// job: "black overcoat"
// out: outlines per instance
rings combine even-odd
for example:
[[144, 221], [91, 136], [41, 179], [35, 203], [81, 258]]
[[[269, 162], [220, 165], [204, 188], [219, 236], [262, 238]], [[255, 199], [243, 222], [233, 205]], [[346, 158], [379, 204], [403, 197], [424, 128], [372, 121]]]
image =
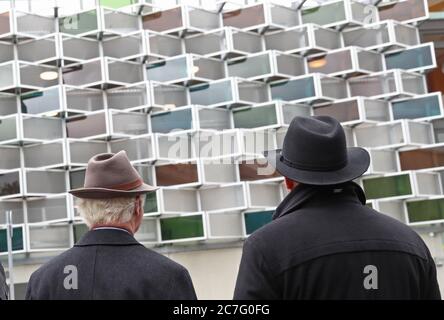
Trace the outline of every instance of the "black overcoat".
[[365, 205], [365, 196], [362, 190], [357, 184], [351, 182], [343, 185], [332, 187], [319, 187], [304, 185], [297, 187], [287, 196], [274, 213], [273, 221], [252, 234], [245, 242], [234, 295], [234, 299], [441, 299], [436, 277], [436, 267], [428, 249], [418, 234], [404, 224]]

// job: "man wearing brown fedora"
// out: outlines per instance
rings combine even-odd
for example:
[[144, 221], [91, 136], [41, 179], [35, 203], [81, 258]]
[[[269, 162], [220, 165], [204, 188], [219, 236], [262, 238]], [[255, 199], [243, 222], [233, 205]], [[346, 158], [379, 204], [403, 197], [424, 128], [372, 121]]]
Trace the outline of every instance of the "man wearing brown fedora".
[[281, 173], [290, 192], [273, 214], [273, 221], [255, 232], [245, 242], [234, 295], [236, 299], [440, 299], [435, 263], [422, 239], [406, 225], [366, 206], [365, 194], [359, 185], [351, 181], [366, 172], [370, 162], [368, 152], [361, 148], [347, 148], [344, 131], [338, 121], [328, 116], [294, 117], [285, 136], [282, 150], [276, 150], [266, 153], [269, 163]]
[[142, 223], [145, 194], [157, 189], [145, 183], [130, 162], [125, 152], [121, 151], [116, 154], [109, 153], [96, 155], [88, 161], [83, 188], [71, 190], [70, 193], [79, 198], [78, 209], [90, 229], [72, 248], [48, 262], [33, 273], [28, 284], [26, 298], [32, 299], [197, 299], [190, 276], [185, 268], [169, 259], [141, 245], [133, 236]]

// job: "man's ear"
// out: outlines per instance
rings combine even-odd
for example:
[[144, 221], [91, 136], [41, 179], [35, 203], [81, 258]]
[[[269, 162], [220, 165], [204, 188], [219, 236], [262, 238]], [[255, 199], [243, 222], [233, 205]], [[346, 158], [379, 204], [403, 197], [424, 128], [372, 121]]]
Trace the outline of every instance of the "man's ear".
[[291, 181], [293, 180], [286, 178], [288, 177], [284, 177], [285, 181], [285, 186], [286, 184], [287, 189], [291, 191], [294, 187], [294, 181]]
[[283, 178], [285, 178], [285, 182], [287, 189], [291, 191], [292, 190], [297, 187], [300, 183], [292, 180], [286, 177]]
[[142, 201], [141, 200], [141, 196], [139, 195], [137, 195], [136, 198], [135, 212], [134, 212], [136, 216], [144, 215], [143, 214], [143, 208], [141, 208]]

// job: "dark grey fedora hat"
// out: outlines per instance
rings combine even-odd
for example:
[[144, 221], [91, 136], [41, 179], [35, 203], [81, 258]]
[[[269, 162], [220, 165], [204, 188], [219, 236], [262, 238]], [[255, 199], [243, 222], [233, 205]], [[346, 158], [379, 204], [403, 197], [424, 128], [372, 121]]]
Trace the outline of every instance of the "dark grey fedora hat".
[[316, 185], [332, 185], [350, 181], [360, 176], [368, 169], [370, 162], [370, 157], [368, 153], [365, 149], [357, 147], [347, 147], [343, 128], [337, 120], [328, 116], [323, 116], [303, 117], [297, 116], [292, 121], [285, 136], [282, 149], [268, 151], [264, 153], [267, 158], [269, 163], [274, 167], [284, 176], [295, 181], [307, 184]]
[[142, 178], [130, 162], [125, 151], [121, 151], [115, 154], [113, 153], [105, 153], [96, 155], [89, 160], [85, 176], [84, 187], [68, 191], [75, 196], [81, 198], [108, 198], [130, 196], [152, 192], [158, 189], [143, 182]]

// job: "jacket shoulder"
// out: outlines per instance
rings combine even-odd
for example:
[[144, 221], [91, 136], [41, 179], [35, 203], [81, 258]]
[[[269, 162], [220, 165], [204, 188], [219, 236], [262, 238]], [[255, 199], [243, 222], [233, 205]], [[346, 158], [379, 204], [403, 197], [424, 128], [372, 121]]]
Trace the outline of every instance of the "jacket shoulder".
[[141, 245], [138, 248], [138, 253], [141, 259], [145, 259], [145, 261], [151, 264], [155, 263], [162, 267], [164, 271], [181, 272], [188, 272], [187, 269], [180, 264], [174, 261], [160, 253], [153, 250], [145, 247]]
[[60, 266], [64, 266], [70, 261], [70, 257], [74, 256], [73, 255], [74, 247], [63, 252], [58, 255], [53, 257], [42, 265], [35, 271], [32, 273], [30, 281], [30, 283], [33, 278], [35, 279], [36, 277], [46, 273], [56, 268], [59, 268]]
[[172, 272], [188, 272], [182, 265], [155, 251], [145, 247], [142, 245], [137, 245], [135, 246], [120, 247], [104, 246], [73, 247], [53, 258], [41, 266], [33, 273], [31, 278], [38, 278], [44, 275], [49, 275], [56, 271], [58, 271], [68, 265], [74, 264], [85, 259], [86, 256], [92, 255], [96, 255], [97, 251], [105, 247], [109, 250], [120, 248], [120, 249], [127, 248], [127, 255], [135, 257], [138, 263], [132, 266], [135, 268], [139, 265], [145, 268], [147, 264], [151, 265], [155, 265], [165, 271]]
[[419, 248], [427, 248], [421, 237], [414, 230], [404, 223], [385, 214], [363, 205], [357, 205], [343, 210], [346, 212], [329, 212], [325, 210], [319, 214], [318, 210], [309, 208], [302, 208], [296, 211], [274, 220], [256, 231], [249, 237], [250, 241], [272, 244], [277, 242], [269, 242], [272, 240], [277, 240], [280, 238], [290, 238], [302, 240], [315, 236], [315, 238], [328, 242], [338, 238], [342, 240], [377, 239], [390, 239], [397, 241], [406, 242]]

